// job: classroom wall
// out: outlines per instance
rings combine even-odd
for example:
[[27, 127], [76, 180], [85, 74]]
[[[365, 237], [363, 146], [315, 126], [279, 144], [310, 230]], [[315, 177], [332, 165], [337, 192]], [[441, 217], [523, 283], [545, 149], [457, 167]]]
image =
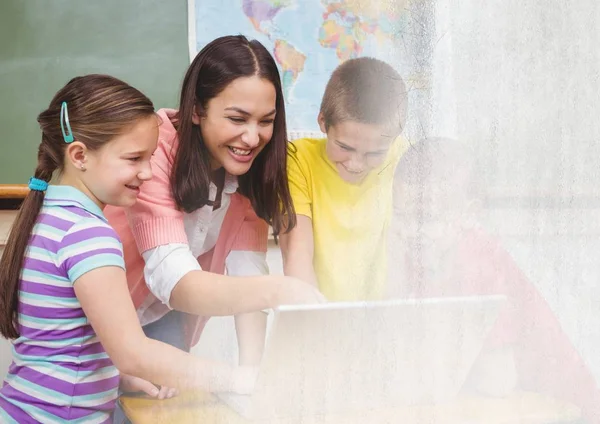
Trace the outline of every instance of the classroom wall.
[[0, 5], [0, 70], [0, 97], [2, 101], [0, 123], [2, 130], [0, 164], [0, 184], [25, 184], [35, 167], [37, 147], [41, 138], [35, 117], [47, 106], [55, 92], [75, 76], [90, 73], [107, 73], [122, 79], [141, 90], [151, 98], [157, 107], [174, 107], [177, 103], [179, 88], [189, 61], [187, 43], [187, 0], [161, 0], [113, 0], [91, 1], [67, 0], [1, 0]]

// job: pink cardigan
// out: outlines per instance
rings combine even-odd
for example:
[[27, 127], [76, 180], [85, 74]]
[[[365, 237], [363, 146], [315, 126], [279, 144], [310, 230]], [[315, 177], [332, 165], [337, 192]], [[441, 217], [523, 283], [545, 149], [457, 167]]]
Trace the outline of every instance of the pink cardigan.
[[[142, 185], [136, 204], [128, 209], [108, 206], [104, 209], [105, 215], [121, 239], [123, 245], [129, 290], [136, 309], [140, 306], [150, 293], [145, 283], [143, 272], [145, 263], [140, 253], [164, 244], [175, 243], [188, 243], [183, 221], [184, 213], [177, 209], [170, 188], [170, 175], [178, 142], [176, 130], [172, 122], [176, 110], [161, 109], [157, 112], [161, 119], [157, 149], [152, 159], [153, 178]], [[236, 192], [232, 196], [215, 248], [197, 258], [203, 270], [221, 274], [225, 273], [225, 260], [231, 250], [241, 250], [266, 252], [267, 246], [268, 226], [265, 221], [257, 217], [248, 199]], [[196, 344], [209, 317], [200, 317], [188, 314], [185, 327], [189, 347]]]

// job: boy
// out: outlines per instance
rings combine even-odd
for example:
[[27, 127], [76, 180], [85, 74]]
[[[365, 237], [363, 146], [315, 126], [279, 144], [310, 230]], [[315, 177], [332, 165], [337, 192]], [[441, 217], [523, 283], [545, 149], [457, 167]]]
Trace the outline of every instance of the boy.
[[407, 96], [405, 85], [398, 73], [389, 65], [379, 60], [365, 57], [346, 61], [334, 71], [326, 87], [318, 117], [319, 128], [327, 135], [327, 139], [299, 139], [291, 143], [288, 158], [288, 176], [298, 224], [290, 233], [280, 235], [285, 274], [299, 278], [316, 285], [330, 301], [342, 301], [378, 299], [383, 295], [386, 275], [385, 236], [391, 213], [393, 172], [405, 145], [399, 137], [405, 124]]

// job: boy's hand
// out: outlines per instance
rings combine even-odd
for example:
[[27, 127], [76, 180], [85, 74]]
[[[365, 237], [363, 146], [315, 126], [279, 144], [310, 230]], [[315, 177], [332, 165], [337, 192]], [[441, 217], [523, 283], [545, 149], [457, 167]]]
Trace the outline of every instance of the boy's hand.
[[177, 389], [165, 387], [158, 388], [152, 383], [143, 379], [125, 374], [121, 374], [120, 379], [120, 388], [123, 393], [128, 393], [143, 392], [152, 397], [160, 399], [166, 399], [177, 395], [178, 393]]

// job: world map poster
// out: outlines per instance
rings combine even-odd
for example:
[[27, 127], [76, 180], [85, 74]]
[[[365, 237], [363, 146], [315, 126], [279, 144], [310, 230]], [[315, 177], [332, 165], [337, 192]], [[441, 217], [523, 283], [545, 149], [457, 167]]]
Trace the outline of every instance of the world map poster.
[[190, 61], [208, 43], [219, 36], [241, 34], [251, 39], [257, 39], [272, 53], [279, 67], [286, 101], [286, 113], [290, 132], [318, 132], [317, 118], [321, 97], [328, 79], [334, 69], [341, 63], [351, 58], [369, 56], [384, 60], [396, 68], [409, 87], [409, 105], [411, 96], [419, 96], [418, 90], [426, 90], [428, 85], [428, 61], [427, 43], [422, 43], [424, 22], [421, 18], [423, 1], [397, 0], [222, 0], [218, 2], [203, 0], [188, 0]]

